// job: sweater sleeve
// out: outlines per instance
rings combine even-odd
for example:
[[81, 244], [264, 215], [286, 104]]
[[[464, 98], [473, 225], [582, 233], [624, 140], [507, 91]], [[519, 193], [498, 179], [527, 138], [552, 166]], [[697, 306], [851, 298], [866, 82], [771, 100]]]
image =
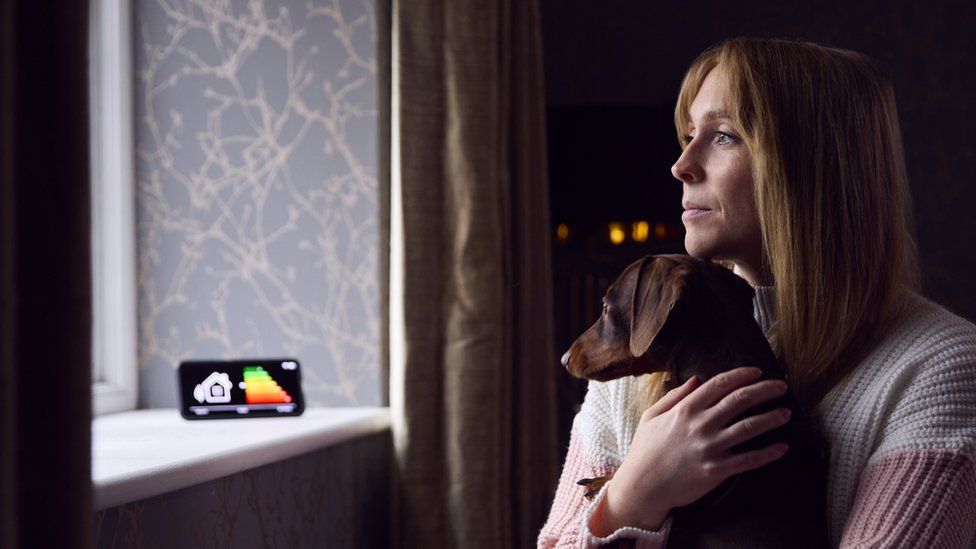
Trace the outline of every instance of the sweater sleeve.
[[973, 456], [976, 445], [976, 356], [959, 356], [940, 356], [938, 365], [930, 365], [904, 381], [904, 391], [885, 422], [880, 442], [861, 475], [851, 512], [845, 524], [840, 547], [915, 547], [966, 548], [972, 546], [976, 532], [976, 461]]
[[917, 450], [894, 453], [875, 462], [862, 473], [853, 509], [844, 529], [840, 547], [902, 547], [969, 548], [976, 531], [976, 480], [973, 457], [966, 452], [946, 450]]
[[[576, 484], [579, 479], [612, 475], [619, 465], [619, 460], [614, 458], [617, 449], [610, 447], [617, 438], [612, 431], [613, 423], [608, 415], [611, 411], [603, 386], [594, 390], [595, 384], [591, 383], [584, 405], [574, 421], [569, 447], [548, 518], [539, 535], [537, 545], [540, 549], [561, 548], [616, 547], [635, 547], [639, 549], [656, 549], [665, 547], [672, 520], [669, 516], [658, 531], [649, 531], [633, 527], [623, 527], [604, 538], [594, 536], [587, 526], [594, 511], [605, 495], [607, 486], [603, 486], [591, 503], [584, 496], [584, 488]], [[615, 417], [613, 421], [622, 422], [623, 418]]]

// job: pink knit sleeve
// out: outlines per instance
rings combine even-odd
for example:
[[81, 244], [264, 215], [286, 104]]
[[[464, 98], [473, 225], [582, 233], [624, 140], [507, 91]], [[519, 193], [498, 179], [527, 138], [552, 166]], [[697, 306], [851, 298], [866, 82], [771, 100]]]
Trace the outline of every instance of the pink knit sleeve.
[[897, 401], [885, 413], [875, 452], [861, 472], [850, 510], [839, 536], [841, 547], [909, 547], [970, 548], [976, 533], [976, 351], [976, 331], [968, 322], [962, 330], [944, 330], [943, 340], [924, 347], [926, 355], [932, 359], [913, 369], [906, 369], [891, 385], [898, 393]]
[[658, 531], [654, 532], [628, 527], [621, 528], [606, 538], [598, 538], [592, 535], [586, 526], [588, 517], [605, 494], [605, 486], [592, 503], [587, 500], [582, 487], [576, 484], [579, 479], [610, 475], [617, 469], [611, 465], [600, 463], [587, 456], [582, 444], [579, 430], [574, 427], [571, 433], [570, 445], [549, 516], [539, 535], [537, 544], [540, 549], [561, 548], [610, 547], [635, 547], [639, 549], [657, 549], [665, 546], [672, 519], [668, 518]]
[[916, 449], [900, 451], [884, 457], [869, 465], [862, 474], [852, 510], [844, 529], [840, 547], [905, 547], [968, 548], [976, 533], [976, 469], [972, 455], [964, 450], [934, 449]]

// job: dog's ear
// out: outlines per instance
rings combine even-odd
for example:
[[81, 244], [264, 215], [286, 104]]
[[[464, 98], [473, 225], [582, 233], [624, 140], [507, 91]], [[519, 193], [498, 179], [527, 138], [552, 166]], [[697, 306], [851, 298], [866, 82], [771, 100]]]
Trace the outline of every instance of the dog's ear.
[[650, 256], [643, 259], [637, 272], [632, 305], [630, 344], [630, 351], [633, 357], [643, 356], [647, 352], [655, 338], [666, 324], [687, 284], [688, 269], [682, 266], [676, 266], [668, 261]]

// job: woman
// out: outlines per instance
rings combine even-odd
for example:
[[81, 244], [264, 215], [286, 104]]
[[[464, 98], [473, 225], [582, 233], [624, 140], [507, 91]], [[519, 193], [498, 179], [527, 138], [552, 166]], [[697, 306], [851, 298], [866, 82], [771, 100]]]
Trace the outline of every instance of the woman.
[[[729, 264], [756, 289], [755, 315], [787, 371], [788, 383], [827, 435], [831, 448], [828, 500], [829, 537], [833, 546], [969, 547], [976, 529], [976, 326], [921, 297], [908, 187], [894, 97], [890, 82], [864, 54], [796, 41], [739, 38], [726, 41], [704, 52], [690, 67], [681, 86], [674, 118], [683, 151], [671, 171], [682, 183], [687, 253]], [[539, 536], [539, 547], [596, 546], [621, 538], [636, 538], [638, 547], [665, 547], [671, 522], [670, 509], [692, 503], [734, 474], [764, 466], [789, 451], [777, 445], [746, 454], [731, 454], [729, 448], [789, 421], [775, 410], [728, 425], [743, 412], [780, 394], [775, 381], [757, 382], [743, 366], [698, 385], [695, 378], [662, 396], [663, 373], [589, 384], [585, 401], [574, 421], [570, 446], [550, 515]], [[585, 500], [577, 479], [614, 474], [592, 503]]]

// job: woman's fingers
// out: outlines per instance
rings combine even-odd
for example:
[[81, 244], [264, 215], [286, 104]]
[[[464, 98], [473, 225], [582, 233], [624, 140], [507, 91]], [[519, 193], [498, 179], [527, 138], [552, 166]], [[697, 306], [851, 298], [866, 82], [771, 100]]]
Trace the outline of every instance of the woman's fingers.
[[785, 382], [781, 380], [764, 380], [764, 381], [751, 384], [736, 389], [723, 398], [708, 411], [706, 424], [709, 428], [720, 429], [727, 425], [757, 405], [772, 400], [785, 394], [787, 387]]
[[716, 375], [703, 384], [688, 397], [685, 406], [694, 411], [702, 411], [711, 407], [728, 395], [733, 390], [756, 381], [761, 375], [761, 369], [752, 367], [740, 367]]
[[739, 421], [720, 432], [716, 441], [715, 446], [723, 452], [741, 443], [751, 439], [761, 434], [786, 424], [791, 416], [789, 408], [779, 408], [762, 414], [747, 417]]
[[733, 475], [764, 466], [784, 456], [788, 450], [788, 445], [785, 443], [777, 443], [760, 449], [734, 454], [716, 465], [713, 473], [716, 477], [727, 478]]
[[681, 385], [671, 390], [664, 395], [644, 412], [644, 417], [641, 419], [649, 419], [662, 414], [669, 410], [695, 389], [698, 385], [697, 376], [692, 376]]

